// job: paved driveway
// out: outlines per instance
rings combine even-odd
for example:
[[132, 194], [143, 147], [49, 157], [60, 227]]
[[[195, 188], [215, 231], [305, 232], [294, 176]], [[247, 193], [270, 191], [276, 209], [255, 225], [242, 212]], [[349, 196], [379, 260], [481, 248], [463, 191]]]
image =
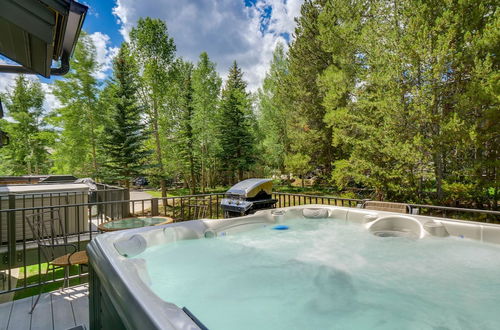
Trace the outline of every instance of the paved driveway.
[[[146, 192], [137, 190], [131, 190], [130, 193], [130, 200], [137, 200], [150, 199], [154, 197], [150, 194]], [[133, 207], [131, 202], [130, 207], [130, 212], [136, 211], [134, 212], [136, 213], [141, 212], [143, 206], [141, 201], [136, 201], [138, 202], [134, 202], [134, 206]], [[150, 209], [151, 207], [151, 202], [149, 201], [144, 201], [144, 210]]]

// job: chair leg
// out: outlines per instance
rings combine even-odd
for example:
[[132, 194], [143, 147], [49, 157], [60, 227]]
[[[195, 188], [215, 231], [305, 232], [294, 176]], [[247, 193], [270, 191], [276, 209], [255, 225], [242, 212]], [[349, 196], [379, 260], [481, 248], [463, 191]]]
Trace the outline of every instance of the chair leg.
[[[39, 283], [39, 292], [35, 301], [32, 305], [32, 307], [29, 313], [30, 314], [32, 314], [40, 299], [42, 292], [43, 284], [43, 280], [42, 283]], [[45, 274], [45, 277], [48, 274], [51, 267], [50, 268], [50, 263], [47, 267]]]
[[62, 289], [63, 292], [65, 288], [69, 288], [69, 282], [70, 266], [66, 266], [65, 268], [64, 266], [64, 279]]
[[29, 313], [30, 314], [32, 314], [40, 299], [42, 292], [42, 285], [40, 285], [39, 292], [34, 303], [33, 302], [32, 307]]

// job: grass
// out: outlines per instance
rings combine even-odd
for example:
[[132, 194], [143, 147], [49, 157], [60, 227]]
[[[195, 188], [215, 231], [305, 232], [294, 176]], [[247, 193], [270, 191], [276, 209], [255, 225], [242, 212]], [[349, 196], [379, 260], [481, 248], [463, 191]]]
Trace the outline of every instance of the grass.
[[[26, 284], [27, 285], [34, 284], [39, 282], [39, 265], [37, 264], [20, 268], [19, 279], [17, 282], [17, 288], [22, 287]], [[58, 268], [56, 271], [45, 274], [47, 269], [48, 264], [46, 263], [40, 264], [42, 281], [49, 281], [55, 279], [62, 279], [64, 276], [64, 268]], [[31, 296], [38, 295], [40, 291], [40, 287], [36, 287], [32, 288], [27, 288], [16, 292], [14, 296], [14, 300], [20, 299]], [[53, 291], [61, 288], [63, 283], [61, 282], [43, 284], [41, 291], [44, 293]], [[70, 275], [78, 275], [78, 266], [70, 266]], [[71, 279], [69, 285], [72, 286], [77, 285], [81, 283], [81, 279], [75, 278], [77, 279]], [[24, 278], [26, 273], [26, 279]]]

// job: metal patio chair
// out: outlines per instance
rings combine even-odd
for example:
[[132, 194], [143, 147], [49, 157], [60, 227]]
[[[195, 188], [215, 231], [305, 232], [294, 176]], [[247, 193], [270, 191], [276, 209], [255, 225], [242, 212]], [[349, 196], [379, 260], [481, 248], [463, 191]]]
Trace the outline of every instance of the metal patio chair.
[[386, 202], [376, 201], [365, 201], [363, 205], [363, 208], [373, 210], [392, 212], [400, 213], [404, 213], [406, 214], [411, 213], [411, 208], [409, 204], [403, 203]]
[[[33, 237], [36, 241], [42, 258], [41, 262], [46, 262], [48, 263], [45, 275], [60, 268], [64, 268], [64, 278], [62, 290], [69, 285], [70, 266], [75, 265], [79, 266], [88, 264], [88, 257], [86, 251], [77, 251], [77, 245], [68, 243], [68, 239], [63, 220], [60, 218], [60, 209], [51, 209], [51, 210], [39, 212], [25, 216], [25, 218], [33, 234]], [[40, 298], [42, 291], [42, 285], [40, 285], [40, 291], [37, 298], [32, 306], [30, 313], [34, 310]]]

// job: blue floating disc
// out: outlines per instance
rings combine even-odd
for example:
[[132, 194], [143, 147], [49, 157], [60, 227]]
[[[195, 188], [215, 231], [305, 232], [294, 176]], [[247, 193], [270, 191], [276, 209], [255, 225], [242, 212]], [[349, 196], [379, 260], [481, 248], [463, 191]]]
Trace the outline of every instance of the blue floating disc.
[[278, 230], [285, 230], [289, 229], [289, 226], [283, 225], [279, 225], [275, 226], [271, 229]]

